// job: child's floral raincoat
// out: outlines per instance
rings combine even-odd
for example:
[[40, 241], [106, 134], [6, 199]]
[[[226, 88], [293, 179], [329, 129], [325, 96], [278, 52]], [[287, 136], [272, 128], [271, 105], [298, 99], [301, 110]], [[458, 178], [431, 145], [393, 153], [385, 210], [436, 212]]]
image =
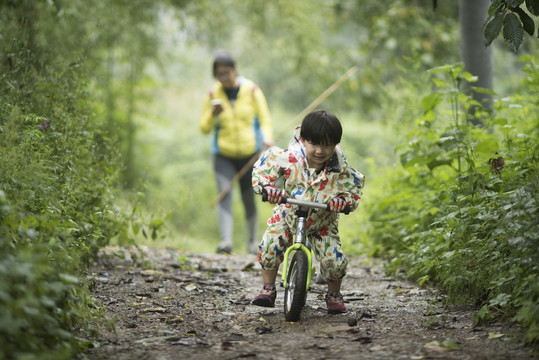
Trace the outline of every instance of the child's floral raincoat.
[[[299, 127], [287, 150], [274, 147], [264, 152], [254, 166], [252, 178], [253, 188], [256, 193], [261, 194], [264, 186], [269, 185], [285, 189], [287, 197], [314, 202], [327, 203], [336, 196], [342, 197], [350, 207], [352, 211], [356, 209], [359, 203], [365, 181], [364, 176], [349, 166], [342, 148], [338, 144], [334, 154], [323, 171], [317, 174], [315, 169], [308, 168], [305, 149], [299, 138]], [[338, 219], [338, 214], [328, 211], [312, 209], [307, 220], [308, 232], [316, 232], [320, 227], [328, 226]], [[291, 229], [295, 229], [297, 218], [294, 213], [295, 206], [287, 204], [280, 204], [273, 209], [273, 216], [268, 222], [276, 222], [284, 219]]]
[[[360, 200], [365, 180], [363, 175], [350, 167], [340, 146], [336, 145], [336, 151], [322, 171], [318, 172], [312, 168], [308, 168], [305, 149], [299, 138], [299, 127], [287, 149], [282, 149], [275, 147], [265, 151], [254, 166], [252, 178], [253, 188], [256, 193], [261, 194], [264, 186], [269, 185], [285, 189], [287, 197], [313, 202], [326, 203], [336, 196], [342, 197], [350, 207], [352, 211], [356, 209]], [[315, 255], [320, 263], [322, 275], [327, 279], [340, 279], [345, 275], [346, 267], [348, 262], [341, 250], [338, 229], [338, 214], [325, 210], [311, 209], [306, 220], [307, 230], [307, 235], [311, 241]], [[279, 204], [274, 207], [272, 216], [267, 223], [268, 227], [259, 246], [258, 258], [263, 268], [268, 270], [276, 268], [282, 262], [285, 249], [292, 244], [292, 236], [297, 226], [296, 206], [288, 204]]]

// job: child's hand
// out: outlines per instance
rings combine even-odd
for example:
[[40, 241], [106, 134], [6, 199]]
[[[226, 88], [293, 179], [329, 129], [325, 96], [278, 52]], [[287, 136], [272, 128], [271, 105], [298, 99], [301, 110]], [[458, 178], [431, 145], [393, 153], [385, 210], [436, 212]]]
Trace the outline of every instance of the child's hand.
[[339, 213], [339, 212], [343, 211], [346, 205], [346, 204], [345, 200], [340, 197], [333, 197], [329, 202], [330, 210], [333, 212]]
[[285, 196], [284, 190], [271, 186], [270, 187], [269, 185], [264, 187], [268, 195], [267, 200], [267, 201], [272, 204], [279, 204], [284, 196]]

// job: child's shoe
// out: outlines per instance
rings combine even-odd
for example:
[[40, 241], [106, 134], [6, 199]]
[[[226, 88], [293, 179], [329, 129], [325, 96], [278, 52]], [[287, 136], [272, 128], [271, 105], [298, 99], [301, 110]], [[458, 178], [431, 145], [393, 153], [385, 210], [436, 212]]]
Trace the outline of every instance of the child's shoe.
[[337, 314], [344, 313], [346, 312], [346, 308], [344, 304], [343, 298], [340, 292], [328, 292], [325, 297], [326, 302], [329, 315], [330, 314]]
[[276, 293], [276, 289], [274, 285], [264, 285], [263, 289], [262, 290], [259, 295], [255, 297], [251, 304], [264, 307], [274, 307], [275, 305]]

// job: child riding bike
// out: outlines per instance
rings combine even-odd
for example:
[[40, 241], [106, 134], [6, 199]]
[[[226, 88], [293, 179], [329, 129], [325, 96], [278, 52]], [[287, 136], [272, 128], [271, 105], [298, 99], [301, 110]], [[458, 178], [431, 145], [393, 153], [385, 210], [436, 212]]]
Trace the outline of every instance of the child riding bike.
[[315, 257], [319, 261], [321, 273], [328, 283], [328, 291], [325, 297], [329, 314], [335, 314], [347, 312], [340, 290], [342, 280], [345, 275], [348, 262], [341, 249], [338, 227], [338, 213], [348, 205], [351, 211], [355, 210], [359, 203], [365, 181], [363, 175], [350, 167], [339, 144], [342, 136], [342, 127], [338, 118], [334, 115], [323, 110], [317, 110], [306, 115], [301, 126], [297, 130], [287, 149], [271, 148], [263, 153], [254, 166], [252, 178], [254, 191], [260, 195], [264, 190], [268, 193], [268, 202], [275, 204], [272, 217], [267, 222], [267, 228], [258, 247], [258, 259], [262, 267], [263, 288], [259, 295], [255, 297], [252, 303], [259, 306], [274, 307], [276, 295], [275, 279], [286, 250], [292, 244], [297, 222], [294, 205], [280, 203], [283, 196], [302, 200], [329, 204], [331, 211], [312, 209], [306, 219], [307, 229], [307, 236], [313, 246]]

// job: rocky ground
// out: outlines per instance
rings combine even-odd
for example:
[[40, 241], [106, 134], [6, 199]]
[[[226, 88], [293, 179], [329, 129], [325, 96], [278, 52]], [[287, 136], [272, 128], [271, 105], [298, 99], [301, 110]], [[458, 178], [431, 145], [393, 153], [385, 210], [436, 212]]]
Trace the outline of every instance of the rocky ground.
[[362, 258], [351, 259], [348, 274], [343, 283], [343, 291], [348, 313], [328, 316], [323, 298], [326, 286], [313, 284], [300, 320], [294, 323], [285, 322], [283, 314], [283, 292], [280, 288], [275, 308], [261, 308], [249, 304], [261, 287], [260, 268], [254, 255], [227, 255], [183, 253], [168, 249], [143, 249], [144, 257], [132, 249], [106, 248], [100, 255], [92, 270], [94, 296], [116, 329], [103, 328], [93, 347], [83, 355], [84, 359], [142, 360], [147, 359], [413, 359], [538, 359], [520, 344], [521, 329], [504, 324], [473, 326], [474, 306], [446, 306], [441, 292], [435, 289], [421, 288], [411, 282], [386, 276], [378, 260]]

